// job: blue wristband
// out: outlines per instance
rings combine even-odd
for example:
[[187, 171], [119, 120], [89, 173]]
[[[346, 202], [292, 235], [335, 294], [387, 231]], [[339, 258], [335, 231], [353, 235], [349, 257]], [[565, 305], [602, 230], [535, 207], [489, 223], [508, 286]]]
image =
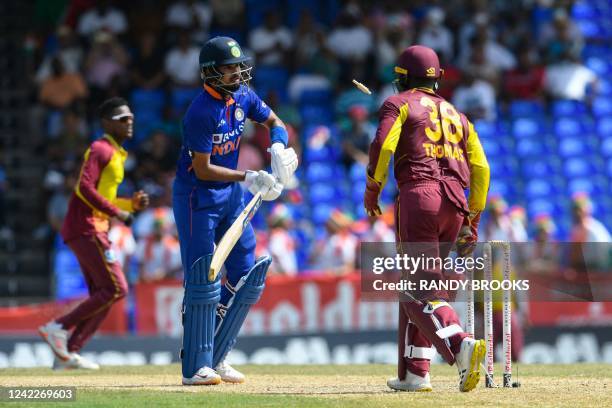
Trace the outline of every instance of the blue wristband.
[[286, 147], [288, 143], [288, 135], [286, 129], [280, 126], [275, 126], [270, 129], [271, 144], [277, 143], [281, 143]]

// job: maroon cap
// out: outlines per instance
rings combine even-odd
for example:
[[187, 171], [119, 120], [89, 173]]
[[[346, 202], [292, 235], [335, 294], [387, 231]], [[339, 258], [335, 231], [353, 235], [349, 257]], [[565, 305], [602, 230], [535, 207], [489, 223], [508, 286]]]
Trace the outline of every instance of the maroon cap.
[[401, 54], [398, 59], [398, 63], [395, 68], [395, 72], [400, 74], [423, 78], [438, 78], [443, 74], [443, 70], [441, 69], [438, 57], [435, 51], [429, 47], [418, 45], [407, 47]]

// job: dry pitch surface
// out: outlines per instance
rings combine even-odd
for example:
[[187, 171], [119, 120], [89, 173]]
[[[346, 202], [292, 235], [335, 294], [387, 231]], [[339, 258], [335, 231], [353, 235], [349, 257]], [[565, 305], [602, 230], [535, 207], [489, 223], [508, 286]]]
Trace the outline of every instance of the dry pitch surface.
[[[469, 393], [457, 392], [457, 376], [455, 368], [439, 365], [432, 367], [432, 383], [435, 391], [428, 393], [393, 392], [385, 386], [386, 378], [394, 375], [394, 367], [381, 365], [339, 366], [244, 366], [240, 368], [247, 374], [247, 382], [241, 385], [224, 384], [217, 386], [180, 386], [180, 366], [103, 367], [99, 372], [54, 372], [49, 369], [0, 369], [0, 386], [75, 386], [77, 390], [77, 402], [57, 403], [0, 403], [8, 407], [27, 406], [78, 407], [125, 406], [146, 407], [176, 406], [221, 407], [241, 406], [292, 407], [296, 406], [323, 407], [355, 406], [396, 407], [496, 406], [595, 407], [612, 406], [612, 365], [579, 364], [575, 365], [520, 365], [521, 388], [507, 389], [484, 389], [482, 377], [480, 387]], [[502, 367], [495, 367], [498, 374]]]

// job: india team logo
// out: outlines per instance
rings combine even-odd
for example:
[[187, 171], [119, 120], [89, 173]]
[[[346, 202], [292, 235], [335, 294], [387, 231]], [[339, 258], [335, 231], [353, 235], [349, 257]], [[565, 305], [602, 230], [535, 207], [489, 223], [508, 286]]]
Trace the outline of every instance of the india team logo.
[[235, 113], [235, 119], [238, 121], [242, 121], [244, 118], [244, 111], [240, 108], [236, 108]]
[[241, 56], [241, 52], [239, 48], [236, 46], [232, 46], [230, 50], [231, 54], [235, 57], [239, 57]]

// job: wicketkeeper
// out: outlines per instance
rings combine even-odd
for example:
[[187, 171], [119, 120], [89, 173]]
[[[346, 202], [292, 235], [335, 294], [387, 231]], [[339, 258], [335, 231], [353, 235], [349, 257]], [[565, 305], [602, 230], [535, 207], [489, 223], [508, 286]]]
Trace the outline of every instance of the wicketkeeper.
[[[390, 159], [394, 157], [394, 172], [399, 191], [396, 207], [396, 238], [405, 252], [419, 256], [423, 251], [427, 257], [447, 257], [455, 240], [461, 256], [470, 253], [477, 240], [477, 231], [480, 213], [484, 209], [489, 182], [489, 167], [474, 127], [467, 118], [436, 93], [442, 72], [437, 55], [431, 48], [416, 45], [405, 49], [399, 57], [395, 70], [398, 93], [389, 97], [381, 107], [377, 134], [370, 147], [364, 203], [368, 215], [381, 215], [378, 199], [387, 178]], [[400, 298], [398, 377], [386, 382], [391, 389], [410, 391], [431, 391], [429, 372], [431, 359], [437, 350], [450, 365], [456, 363], [460, 375], [459, 390], [470, 391], [479, 383], [479, 366], [485, 355], [485, 341], [470, 339], [460, 326], [458, 316], [449, 303], [447, 291], [433, 290], [408, 293]], [[442, 270], [435, 269], [419, 269], [411, 280], [443, 280]], [[470, 188], [469, 201], [465, 199], [464, 191]]]
[[[244, 375], [225, 363], [225, 358], [235, 343], [237, 335], [249, 309], [259, 298], [263, 290], [266, 273], [271, 261], [270, 257], [254, 258], [255, 236], [252, 227], [248, 226], [225, 262], [227, 282], [222, 288], [220, 277], [209, 282], [208, 273], [215, 244], [244, 209], [243, 192], [238, 182], [245, 181], [253, 195], [262, 190], [263, 200], [271, 201], [279, 197], [285, 184], [290, 180], [298, 165], [296, 154], [292, 148], [287, 148], [287, 133], [284, 124], [268, 106], [247, 86], [252, 68], [238, 43], [230, 37], [214, 37], [201, 48], [199, 63], [204, 89], [192, 102], [183, 119], [183, 143], [173, 189], [173, 207], [178, 230], [184, 274], [183, 328], [183, 346], [181, 350], [183, 385], [213, 385], [223, 381], [237, 383], [244, 382]], [[247, 118], [263, 125], [270, 130], [273, 175], [263, 171], [236, 171], [241, 139]]]

